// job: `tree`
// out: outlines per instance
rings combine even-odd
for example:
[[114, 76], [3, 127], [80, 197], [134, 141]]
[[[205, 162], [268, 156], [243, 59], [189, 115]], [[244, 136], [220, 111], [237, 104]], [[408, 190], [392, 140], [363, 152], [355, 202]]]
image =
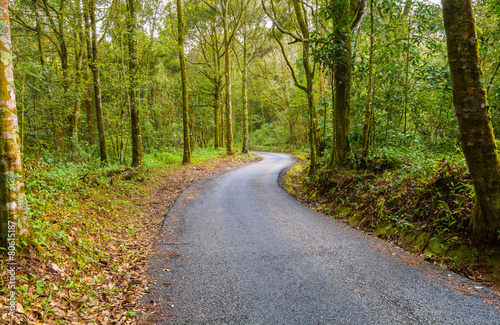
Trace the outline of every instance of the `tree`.
[[374, 43], [374, 19], [373, 8], [374, 10], [373, 1], [375, 0], [370, 0], [370, 40], [369, 61], [368, 74], [367, 97], [365, 107], [365, 116], [363, 128], [362, 141], [362, 156], [367, 158], [369, 150], [370, 136], [372, 127], [371, 106], [372, 83], [373, 71], [373, 65]]
[[498, 239], [498, 231], [500, 231], [500, 159], [491, 121], [490, 108], [488, 104], [483, 77], [482, 64], [479, 52], [478, 40], [474, 15], [471, 0], [442, 0], [444, 24], [446, 34], [448, 54], [453, 94], [453, 102], [459, 126], [462, 147], [469, 169], [476, 193], [476, 203], [472, 217], [471, 224], [472, 234], [480, 241]]
[[142, 142], [140, 118], [140, 112], [137, 97], [138, 79], [137, 72], [137, 51], [136, 47], [137, 39], [136, 13], [134, 0], [127, 0], [127, 7], [129, 15], [128, 20], [128, 31], [129, 63], [129, 80], [130, 84], [129, 89], [129, 94], [131, 118], [132, 155], [132, 166], [136, 167], [142, 164]]
[[352, 55], [351, 31], [357, 27], [361, 21], [364, 13], [365, 4], [366, 0], [332, 0], [329, 5], [329, 15], [333, 20], [333, 30], [331, 37], [333, 40], [333, 48], [331, 60], [333, 67], [336, 91], [334, 109], [334, 127], [333, 136], [334, 142], [330, 162], [330, 166], [340, 166], [344, 164], [348, 157], [350, 150], [350, 146], [348, 137], [350, 128], [351, 88]]
[[95, 0], [88, 0], [88, 4], [87, 8], [90, 16], [91, 36], [92, 58], [90, 65], [93, 74], [94, 94], [94, 101], [97, 121], [101, 162], [102, 161], [104, 163], [108, 161], [107, 149], [106, 144], [106, 140], [103, 117], [103, 111], [101, 91], [100, 72], [98, 64], [97, 29], [95, 11]]
[[22, 162], [15, 94], [14, 83], [14, 77], [12, 57], [12, 48], [8, 4], [7, 0], [1, 0], [0, 4], [2, 12], [0, 19], [0, 91], [0, 176], [0, 246], [6, 246], [9, 238], [14, 238], [9, 235], [9, 230], [21, 230], [14, 232], [14, 235], [25, 232], [27, 227], [27, 202], [24, 190], [24, 178]]
[[[296, 19], [300, 32], [300, 36], [296, 35], [291, 32], [284, 29], [275, 18], [277, 14], [273, 12], [274, 15], [270, 15], [267, 11], [264, 2], [262, 2], [263, 7], [269, 17], [281, 33], [291, 36], [295, 42], [300, 42], [302, 46], [302, 67], [304, 68], [306, 80], [306, 86], [300, 84], [295, 72], [286, 55], [284, 47], [280, 39], [275, 34], [275, 39], [279, 45], [295, 84], [297, 88], [303, 90], [306, 94], [309, 111], [309, 138], [311, 162], [311, 170], [315, 170], [317, 163], [317, 155], [319, 142], [318, 138], [319, 134], [319, 129], [318, 116], [313, 92], [314, 78], [314, 70], [310, 55], [310, 36], [309, 25], [307, 17], [307, 11], [299, 0], [293, 0], [292, 3]], [[274, 12], [274, 5], [271, 0], [271, 6]]]
[[178, 37], [178, 51], [180, 64], [181, 80], [182, 88], [182, 92], [183, 132], [183, 164], [191, 163], [190, 134], [189, 136], [190, 131], [189, 124], [190, 124], [189, 117], [189, 112], [188, 91], [187, 87], [188, 81], [187, 82], [186, 63], [184, 49], [185, 36], [184, 33], [184, 25], [182, 9], [182, 0], [176, 0], [177, 17]]

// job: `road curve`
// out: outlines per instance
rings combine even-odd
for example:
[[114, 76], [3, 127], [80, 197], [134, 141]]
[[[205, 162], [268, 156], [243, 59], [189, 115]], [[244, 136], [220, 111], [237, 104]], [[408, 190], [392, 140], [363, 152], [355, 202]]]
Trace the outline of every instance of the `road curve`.
[[[164, 312], [157, 324], [500, 324], [500, 297], [476, 283], [414, 257], [389, 244], [355, 230], [338, 221], [313, 211], [294, 199], [278, 186], [278, 174], [293, 162], [293, 158], [285, 154], [259, 153], [265, 159], [213, 178], [196, 182], [180, 196], [167, 215], [155, 247], [157, 255], [150, 259], [149, 273], [155, 283], [147, 299]], [[176, 253], [181, 255], [164, 266], [165, 258]]]

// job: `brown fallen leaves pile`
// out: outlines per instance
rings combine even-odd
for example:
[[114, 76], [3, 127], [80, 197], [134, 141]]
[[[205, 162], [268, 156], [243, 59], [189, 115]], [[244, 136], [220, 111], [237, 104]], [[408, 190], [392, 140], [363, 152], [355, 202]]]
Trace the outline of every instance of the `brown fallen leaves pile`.
[[[15, 317], [10, 318], [7, 295], [0, 296], [0, 324], [136, 324], [136, 314], [143, 312], [135, 302], [148, 291], [149, 283], [146, 274], [147, 262], [155, 236], [159, 232], [164, 215], [182, 190], [198, 179], [233, 168], [258, 159], [256, 155], [237, 155], [209, 160], [196, 164], [140, 172], [133, 191], [124, 190], [117, 181], [111, 182], [106, 191], [97, 191], [91, 196], [85, 195], [81, 198], [77, 222], [66, 226], [70, 235], [60, 241], [39, 245], [46, 248], [45, 253], [32, 249], [17, 257], [18, 266], [16, 272], [17, 297]], [[53, 211], [53, 227], [64, 224], [65, 216]], [[9, 276], [3, 266], [0, 278], [5, 285]], [[3, 264], [6, 256], [1, 255]]]

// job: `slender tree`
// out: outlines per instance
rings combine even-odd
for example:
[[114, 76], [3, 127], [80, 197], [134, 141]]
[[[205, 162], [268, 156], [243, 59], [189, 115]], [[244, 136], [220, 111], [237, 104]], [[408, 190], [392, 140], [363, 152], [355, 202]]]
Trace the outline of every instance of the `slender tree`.
[[136, 12], [134, 2], [134, 0], [127, 0], [127, 7], [129, 15], [127, 22], [128, 22], [128, 29], [127, 33], [128, 37], [129, 59], [129, 95], [131, 119], [132, 152], [132, 166], [136, 167], [142, 164], [142, 143], [140, 119], [140, 111], [137, 98], [138, 81], [137, 70], [137, 51], [136, 47], [137, 39]]
[[471, 0], [442, 0], [444, 24], [446, 36], [453, 94], [453, 102], [460, 132], [462, 148], [467, 162], [476, 193], [476, 203], [472, 217], [471, 224], [472, 231], [477, 240], [493, 240], [498, 239], [498, 231], [500, 231], [500, 159], [491, 121], [490, 108], [487, 101], [486, 90], [483, 78], [474, 13]]
[[371, 112], [371, 102], [372, 88], [373, 66], [374, 44], [374, 25], [373, 4], [374, 0], [370, 0], [370, 40], [369, 59], [368, 76], [367, 97], [365, 105], [365, 116], [363, 128], [362, 141], [362, 156], [367, 157], [369, 152], [369, 148], [371, 128], [371, 119], [372, 121]]
[[15, 235], [25, 232], [27, 228], [27, 202], [24, 190], [24, 181], [16, 104], [13, 67], [12, 58], [12, 50], [9, 15], [8, 4], [8, 0], [0, 0], [0, 4], [2, 12], [0, 18], [0, 119], [0, 171], [1, 175], [0, 180], [0, 228], [1, 232], [0, 245], [5, 247], [9, 238], [9, 231], [14, 230]]
[[108, 158], [107, 153], [106, 141], [103, 117], [103, 111], [101, 94], [100, 73], [98, 64], [97, 29], [96, 25], [95, 6], [95, 0], [88, 0], [88, 6], [90, 21], [92, 35], [91, 36], [92, 58], [90, 65], [93, 75], [95, 109], [96, 113], [99, 140], [100, 152], [100, 157], [102, 162], [107, 162]]
[[188, 84], [186, 69], [186, 62], [184, 50], [185, 35], [182, 8], [182, 0], [177, 0], [176, 3], [177, 11], [178, 43], [178, 52], [180, 64], [181, 74], [182, 97], [183, 127], [183, 164], [191, 163], [190, 135], [190, 130], [188, 93], [187, 82]]
[[233, 143], [234, 134], [233, 133], [233, 114], [232, 110], [231, 83], [231, 65], [230, 46], [235, 32], [231, 33], [229, 25], [229, 0], [224, 0], [222, 3], [222, 14], [224, 34], [224, 53], [225, 75], [226, 90], [225, 97], [225, 110], [226, 132], [226, 152], [230, 155], [234, 154]]

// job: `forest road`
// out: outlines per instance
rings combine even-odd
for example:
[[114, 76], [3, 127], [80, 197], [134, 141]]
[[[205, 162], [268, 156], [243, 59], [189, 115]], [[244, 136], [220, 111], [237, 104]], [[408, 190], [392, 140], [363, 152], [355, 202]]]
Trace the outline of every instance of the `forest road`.
[[[149, 275], [155, 283], [146, 298], [148, 303], [156, 304], [157, 324], [500, 324], [500, 298], [491, 291], [474, 282], [418, 259], [391, 245], [349, 227], [338, 221], [316, 212], [301, 204], [279, 187], [278, 178], [281, 171], [294, 161], [290, 155], [271, 153], [258, 153], [264, 160], [195, 183], [183, 192], [167, 215], [155, 245], [156, 255], [150, 259]], [[181, 255], [165, 264], [165, 256]]]

